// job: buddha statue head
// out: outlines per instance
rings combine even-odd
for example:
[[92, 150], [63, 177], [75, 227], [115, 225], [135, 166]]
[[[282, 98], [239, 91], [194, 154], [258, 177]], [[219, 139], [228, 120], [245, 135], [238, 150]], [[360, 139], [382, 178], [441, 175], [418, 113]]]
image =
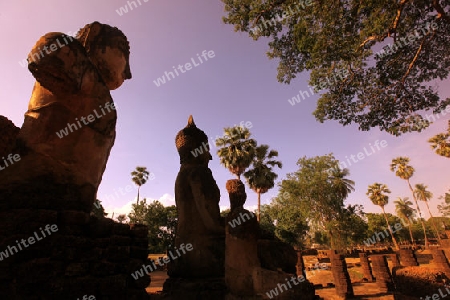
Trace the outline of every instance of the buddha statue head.
[[208, 165], [209, 160], [212, 160], [212, 157], [209, 151], [208, 138], [206, 134], [195, 125], [192, 115], [188, 119], [188, 125], [177, 133], [175, 141], [178, 152], [180, 156], [180, 164], [199, 164]]
[[115, 27], [97, 22], [93, 22], [80, 29], [76, 36], [76, 38], [84, 47], [91, 62], [95, 65], [99, 72], [102, 79], [110, 90], [114, 90], [121, 86], [125, 79], [132, 79], [129, 62], [130, 49], [128, 41], [122, 31]]
[[233, 211], [233, 210], [238, 208], [242, 208], [245, 203], [247, 196], [245, 190], [245, 186], [243, 182], [241, 180], [237, 179], [231, 179], [226, 182], [226, 188], [229, 194], [230, 204], [230, 210]]

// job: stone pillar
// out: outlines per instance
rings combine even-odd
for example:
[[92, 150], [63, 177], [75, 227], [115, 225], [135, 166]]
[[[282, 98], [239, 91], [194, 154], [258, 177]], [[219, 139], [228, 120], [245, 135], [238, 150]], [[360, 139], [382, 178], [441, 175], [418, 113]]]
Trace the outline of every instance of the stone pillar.
[[398, 256], [398, 254], [394, 253], [395, 254], [390, 254], [389, 256], [392, 262], [392, 268], [397, 267], [401, 266], [400, 265], [400, 262]]
[[432, 265], [438, 269], [444, 271], [447, 276], [450, 276], [450, 265], [447, 259], [443, 250], [439, 249], [435, 249], [431, 250], [433, 257]]
[[344, 257], [340, 255], [335, 252], [330, 256], [332, 272], [336, 289], [336, 294], [345, 299], [353, 298], [354, 294], [353, 289], [351, 284], [350, 277], [347, 270], [347, 266]]
[[372, 262], [374, 277], [375, 275], [376, 282], [378, 286], [383, 293], [394, 291], [394, 286], [391, 274], [389, 270], [389, 269], [386, 258], [384, 255], [374, 255], [370, 257]]
[[373, 281], [372, 270], [366, 253], [359, 253], [359, 255], [361, 266], [363, 270], [364, 278], [367, 279], [368, 282], [372, 282]]
[[402, 266], [418, 266], [417, 258], [416, 257], [413, 250], [411, 249], [402, 249], [398, 251], [400, 257], [400, 261]]
[[305, 269], [304, 265], [304, 262], [301, 250], [296, 250], [297, 254], [296, 275], [297, 274], [298, 277], [303, 276], [305, 279], [306, 277]]

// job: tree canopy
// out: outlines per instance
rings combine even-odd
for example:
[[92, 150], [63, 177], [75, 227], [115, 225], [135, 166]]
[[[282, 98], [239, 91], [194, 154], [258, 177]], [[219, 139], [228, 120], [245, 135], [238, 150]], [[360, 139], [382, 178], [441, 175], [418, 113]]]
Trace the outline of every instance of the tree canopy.
[[442, 99], [434, 85], [436, 80], [448, 79], [450, 68], [450, 0], [357, 1], [343, 0], [338, 1], [286, 0], [221, 0], [225, 5], [224, 23], [234, 25], [235, 31], [247, 32], [255, 40], [267, 37], [269, 46], [268, 57], [279, 61], [277, 80], [288, 84], [301, 72], [310, 71], [310, 84], [317, 90], [326, 90], [319, 99], [314, 115], [318, 121], [336, 120], [343, 125], [358, 124], [360, 130], [368, 130], [375, 127], [395, 135], [413, 131], [420, 131], [429, 126], [429, 120], [422, 116], [424, 111], [441, 112], [450, 102], [450, 98]]
[[175, 231], [177, 224], [177, 211], [175, 205], [166, 207], [160, 202], [156, 200], [151, 203], [147, 204], [145, 197], [139, 204], [132, 204], [132, 211], [128, 216], [130, 220], [130, 223], [138, 223], [146, 225], [148, 228], [149, 250], [152, 253], [165, 253], [167, 249], [174, 246], [175, 236]]
[[349, 174], [347, 169], [339, 170], [339, 163], [332, 154], [322, 156], [318, 156], [310, 158], [304, 157], [298, 160], [299, 170], [293, 173], [288, 174], [286, 179], [281, 182], [280, 187], [280, 195], [288, 195], [288, 197], [279, 197], [279, 201], [291, 209], [293, 214], [297, 209], [311, 227], [326, 231], [330, 238], [333, 249], [334, 248], [342, 230], [343, 223], [339, 221], [346, 212], [344, 202], [349, 192], [353, 190], [354, 182], [345, 178]]
[[215, 140], [216, 146], [219, 147], [217, 154], [220, 159], [220, 163], [228, 169], [232, 174], [236, 175], [237, 179], [240, 179], [241, 174], [249, 167], [252, 162], [255, 155], [255, 149], [257, 145], [255, 140], [250, 138], [251, 134], [248, 128], [241, 126], [237, 126], [233, 127], [228, 127], [224, 128], [224, 133], [223, 137], [220, 137]]
[[282, 168], [282, 162], [273, 159], [278, 156], [278, 151], [274, 150], [270, 150], [268, 145], [263, 144], [255, 148], [255, 155], [251, 165], [251, 169], [245, 172], [244, 175], [250, 188], [258, 195], [258, 200], [257, 217], [258, 223], [260, 220], [260, 202], [261, 194], [266, 192], [270, 189], [274, 187], [275, 181], [278, 176], [272, 169], [276, 166], [279, 168]]

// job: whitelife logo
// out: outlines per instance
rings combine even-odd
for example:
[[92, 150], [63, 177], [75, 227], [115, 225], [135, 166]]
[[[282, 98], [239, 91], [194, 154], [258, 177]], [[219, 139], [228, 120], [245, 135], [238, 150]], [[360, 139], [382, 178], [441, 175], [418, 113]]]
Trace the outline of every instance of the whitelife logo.
[[[185, 73], [190, 70], [192, 69], [192, 65], [194, 66], [195, 67], [199, 66], [204, 63], [203, 62], [203, 61], [199, 54], [197, 52], [197, 57], [200, 62], [201, 63], [196, 63], [196, 62], [193, 57], [191, 60], [192, 64], [190, 63], [191, 62], [186, 63], [183, 65], [179, 64], [177, 68], [173, 65], [173, 69], [178, 78], [180, 75], [177, 70], [178, 69], [181, 73]], [[153, 81], [157, 87], [160, 87], [161, 85], [166, 83], [166, 77], [169, 82], [171, 79], [175, 79], [175, 77], [174, 73], [170, 71], [168, 72], [166, 71], [163, 76]], [[215, 54], [213, 50], [211, 50], [206, 53], [206, 50], [204, 50], [201, 56], [205, 59], [203, 60], [208, 61], [208, 57], [210, 58], [214, 58]], [[184, 66], [185, 70], [183, 68]]]

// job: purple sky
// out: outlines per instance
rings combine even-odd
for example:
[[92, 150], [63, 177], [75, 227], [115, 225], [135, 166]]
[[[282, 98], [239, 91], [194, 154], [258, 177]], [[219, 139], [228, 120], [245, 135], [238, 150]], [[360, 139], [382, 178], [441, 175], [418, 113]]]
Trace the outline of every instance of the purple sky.
[[[431, 203], [432, 212], [437, 213], [438, 197], [448, 190], [449, 160], [433, 153], [427, 142], [428, 138], [446, 129], [447, 116], [443, 116], [424, 132], [395, 137], [375, 129], [368, 132], [359, 132], [356, 126], [343, 127], [333, 120], [320, 125], [312, 115], [318, 95], [311, 95], [293, 106], [287, 101], [302, 91], [309, 91], [307, 73], [302, 74], [289, 85], [279, 84], [276, 79], [277, 61], [267, 59], [267, 40], [253, 41], [247, 34], [235, 33], [232, 26], [223, 24], [221, 19], [224, 14], [222, 1], [176, 1], [136, 1], [138, 7], [120, 15], [116, 12], [128, 2], [121, 0], [72, 1], [68, 4], [62, 1], [47, 0], [43, 1], [0, 1], [0, 32], [3, 41], [0, 59], [1, 69], [0, 112], [20, 127], [32, 90], [34, 79], [29, 71], [18, 63], [25, 58], [39, 37], [48, 32], [56, 31], [73, 34], [86, 24], [97, 21], [118, 27], [128, 36], [131, 48], [130, 64], [133, 77], [112, 94], [118, 110], [117, 137], [98, 194], [108, 212], [127, 213], [136, 197], [135, 188], [121, 195], [119, 190], [133, 185], [129, 174], [138, 165], [146, 166], [155, 177], [141, 188], [141, 196], [151, 199], [159, 199], [166, 204], [174, 204], [174, 183], [179, 167], [179, 159], [174, 142], [176, 133], [187, 124], [188, 115], [192, 114], [198, 127], [205, 131], [210, 138], [223, 134], [223, 128], [244, 122], [251, 122], [252, 137], [278, 151], [284, 168], [278, 171], [280, 181], [287, 173], [297, 171], [296, 162], [300, 157], [322, 155], [332, 152], [341, 161], [366, 150], [367, 154], [349, 167], [356, 191], [349, 196], [347, 203], [364, 205], [366, 212], [381, 212], [380, 208], [372, 204], [365, 194], [369, 184], [376, 182], [386, 183], [392, 192], [386, 211], [394, 213], [394, 200], [399, 196], [411, 196], [406, 184], [389, 170], [390, 161], [397, 156], [409, 156], [416, 173], [410, 182], [426, 184], [435, 195]], [[230, 205], [224, 183], [233, 176], [220, 163], [213, 146], [213, 158], [210, 167], [221, 191], [221, 208]], [[154, 82], [166, 72], [173, 71], [173, 66], [184, 65], [193, 61], [199, 64], [158, 86]], [[278, 192], [277, 187], [262, 195], [262, 203], [267, 205]], [[447, 81], [437, 86], [442, 96], [450, 97], [450, 89]], [[200, 64], [197, 54], [213, 50], [214, 56]], [[247, 206], [255, 207], [257, 195], [247, 188], [248, 197]], [[379, 149], [374, 146], [377, 140], [386, 146]], [[117, 192], [118, 197], [106, 197]]]

